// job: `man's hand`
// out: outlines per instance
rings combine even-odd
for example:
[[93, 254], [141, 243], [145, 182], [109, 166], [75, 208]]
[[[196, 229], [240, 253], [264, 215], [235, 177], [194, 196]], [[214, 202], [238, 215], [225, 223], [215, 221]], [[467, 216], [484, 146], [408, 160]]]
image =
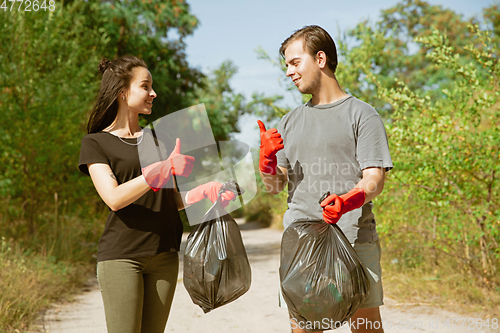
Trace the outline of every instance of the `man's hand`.
[[277, 130], [274, 128], [267, 130], [261, 120], [257, 120], [260, 130], [260, 136], [261, 140], [260, 151], [259, 168], [261, 172], [268, 174], [274, 175], [276, 174], [277, 162], [276, 154], [279, 150], [284, 149], [283, 140]]
[[342, 215], [350, 211], [363, 206], [365, 199], [365, 191], [361, 188], [355, 188], [345, 194], [340, 196], [334, 194], [330, 195], [321, 202], [320, 205], [323, 209], [323, 217], [324, 221], [330, 224], [334, 224], [338, 222]]

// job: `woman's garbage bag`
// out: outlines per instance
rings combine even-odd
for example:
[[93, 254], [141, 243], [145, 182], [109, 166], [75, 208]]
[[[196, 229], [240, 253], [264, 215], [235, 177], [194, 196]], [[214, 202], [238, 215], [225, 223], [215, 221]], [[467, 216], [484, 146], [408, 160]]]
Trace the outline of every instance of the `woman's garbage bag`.
[[308, 328], [313, 327], [312, 331], [338, 328], [351, 318], [363, 303], [368, 294], [370, 285], [366, 269], [362, 264], [357, 254], [340, 228], [336, 225], [331, 225], [321, 220], [300, 219], [295, 221], [285, 230], [282, 238], [280, 276], [282, 294], [291, 315], [301, 327]]
[[226, 190], [231, 190], [237, 195], [243, 193], [234, 180], [230, 180], [223, 185], [219, 192], [219, 198], [204, 216], [203, 223], [196, 225], [188, 237], [183, 260], [183, 283], [193, 302], [201, 307], [205, 313], [235, 300], [247, 292], [251, 284], [251, 270], [238, 225], [224, 209], [220, 202], [220, 195]]

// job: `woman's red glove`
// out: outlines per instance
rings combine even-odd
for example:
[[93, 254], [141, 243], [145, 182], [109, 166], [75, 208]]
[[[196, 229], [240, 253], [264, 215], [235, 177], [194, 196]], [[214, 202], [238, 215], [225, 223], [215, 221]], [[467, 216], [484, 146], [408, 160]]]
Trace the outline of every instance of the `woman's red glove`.
[[330, 195], [321, 202], [320, 205], [323, 209], [323, 217], [324, 221], [330, 224], [334, 224], [337, 223], [341, 216], [346, 213], [359, 207], [363, 206], [365, 199], [365, 191], [361, 188], [354, 188], [347, 193], [340, 196], [334, 194]]
[[276, 153], [280, 150], [284, 148], [283, 141], [279, 132], [274, 128], [267, 130], [261, 120], [257, 120], [260, 130], [260, 136], [261, 140], [260, 151], [259, 168], [261, 172], [268, 174], [274, 175], [276, 174], [277, 162]]
[[[218, 196], [218, 192], [223, 184], [216, 182], [212, 181], [205, 184], [200, 185], [189, 191], [186, 196], [186, 204], [190, 205], [207, 198], [213, 203], [217, 200]], [[234, 200], [237, 196], [231, 191], [227, 190], [221, 194], [221, 203], [224, 208], [228, 205], [230, 201]]]
[[195, 158], [191, 156], [180, 154], [181, 146], [180, 139], [177, 138], [175, 147], [167, 160], [154, 163], [142, 169], [142, 173], [147, 183], [155, 192], [162, 188], [168, 181], [171, 175], [171, 174], [179, 176], [188, 177], [192, 171]]

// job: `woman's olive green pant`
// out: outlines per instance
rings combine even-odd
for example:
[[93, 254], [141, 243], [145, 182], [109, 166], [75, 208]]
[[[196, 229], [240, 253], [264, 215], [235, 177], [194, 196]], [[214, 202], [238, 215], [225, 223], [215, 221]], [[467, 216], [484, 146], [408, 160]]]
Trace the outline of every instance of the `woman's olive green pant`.
[[108, 333], [163, 333], [165, 329], [172, 302], [177, 281], [179, 262], [177, 252], [169, 252], [150, 257], [101, 261], [97, 265], [97, 276], [103, 300]]

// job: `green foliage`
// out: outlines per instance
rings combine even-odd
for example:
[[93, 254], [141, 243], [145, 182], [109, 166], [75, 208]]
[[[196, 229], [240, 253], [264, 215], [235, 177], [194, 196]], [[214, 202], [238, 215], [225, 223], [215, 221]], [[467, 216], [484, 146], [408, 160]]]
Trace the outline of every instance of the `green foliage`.
[[492, 31], [493, 33], [492, 40], [495, 44], [499, 44], [500, 38], [500, 5], [496, 4], [494, 4], [487, 8], [483, 11], [484, 15], [483, 16], [485, 21], [487, 25], [487, 30]]
[[244, 95], [233, 92], [230, 84], [230, 80], [237, 71], [236, 66], [230, 61], [225, 61], [217, 68], [203, 78], [199, 87], [197, 87], [194, 93], [195, 97], [194, 104], [204, 104], [210, 121], [215, 140], [218, 141], [224, 141], [229, 140], [229, 133], [240, 132], [237, 125], [238, 117], [247, 112]]
[[473, 37], [467, 28], [467, 24], [474, 23], [477, 19], [463, 20], [462, 16], [450, 10], [418, 0], [404, 0], [395, 6], [382, 11], [382, 19], [371, 26], [367, 21], [359, 23], [355, 29], [345, 32], [338, 40], [339, 66], [337, 78], [346, 91], [372, 105], [380, 112], [383, 117], [388, 118], [392, 110], [391, 105], [377, 98], [377, 88], [372, 80], [367, 80], [366, 74], [372, 72], [378, 75], [378, 82], [385, 87], [396, 88], [398, 81], [405, 83], [409, 89], [418, 93], [425, 93], [434, 100], [440, 98], [439, 88], [443, 89], [452, 84], [456, 74], [451, 68], [434, 66], [431, 60], [426, 55], [433, 47], [421, 42], [421, 38], [429, 36], [434, 29], [443, 32], [449, 37], [450, 44], [459, 54], [463, 63], [471, 60], [468, 53], [463, 50], [464, 45], [473, 43]]
[[[394, 169], [388, 174], [384, 191], [375, 201], [378, 231], [384, 242], [384, 255], [401, 272], [413, 270], [417, 275], [432, 276], [451, 285], [457, 274], [461, 276], [459, 284], [464, 287], [466, 281], [473, 284], [476, 295], [468, 294], [471, 302], [477, 302], [484, 290], [498, 291], [500, 280], [496, 274], [500, 268], [500, 191], [499, 180], [500, 164], [499, 37], [500, 16], [498, 4], [484, 10], [485, 27], [482, 31], [472, 18], [469, 22], [454, 12], [417, 0], [404, 0], [393, 8], [383, 11], [382, 20], [373, 25], [363, 21], [354, 29], [343, 34], [338, 43], [339, 63], [336, 76], [341, 86], [349, 93], [374, 106], [385, 120]], [[498, 304], [498, 297], [494, 298], [489, 304]]]
[[[378, 87], [378, 97], [393, 106], [394, 112], [387, 127], [395, 167], [390, 176], [392, 185], [389, 191], [392, 196], [384, 203], [393, 207], [384, 210], [383, 228], [384, 234], [391, 235], [387, 242], [390, 246], [392, 242], [401, 246], [404, 237], [405, 248], [400, 248], [402, 257], [412, 252], [412, 266], [426, 266], [429, 259], [437, 266], [441, 260], [455, 260], [458, 268], [476, 277], [490, 287], [499, 283], [496, 273], [500, 267], [500, 234], [497, 229], [500, 223], [498, 175], [500, 171], [500, 131], [498, 125], [500, 114], [498, 106], [500, 93], [498, 88], [499, 72], [498, 60], [491, 55], [498, 54], [497, 46], [493, 45], [487, 32], [480, 31], [477, 26], [469, 26], [475, 43], [466, 45], [458, 53], [445, 35], [435, 29], [428, 37], [422, 37], [417, 40], [431, 49], [427, 56], [437, 67], [449, 69], [455, 73], [453, 83], [434, 92], [420, 93], [411, 90], [404, 82], [397, 81], [397, 88], [389, 88], [380, 83], [376, 74], [366, 73]], [[416, 236], [411, 239], [407, 238], [407, 232], [415, 232]], [[442, 97], [434, 101], [431, 95], [435, 96], [438, 91]], [[406, 233], [393, 232], [400, 229], [402, 223]], [[463, 58], [474, 59], [464, 64]]]
[[189, 6], [182, 0], [162, 1], [95, 1], [76, 0], [63, 2], [50, 12], [2, 12], [0, 44], [0, 104], [2, 115], [0, 142], [4, 148], [0, 156], [0, 196], [9, 204], [2, 212], [1, 224], [5, 235], [17, 238], [35, 235], [43, 220], [38, 216], [60, 209], [54, 202], [54, 195], [61, 199], [55, 203], [65, 202], [75, 215], [101, 214], [103, 206], [88, 178], [84, 177], [76, 168], [85, 119], [98, 90], [100, 78], [97, 67], [102, 56], [111, 59], [126, 54], [133, 54], [145, 59], [155, 79], [155, 88], [159, 96], [153, 117], [148, 117], [147, 122], [194, 103], [193, 93], [202, 75], [189, 67], [185, 59], [183, 39], [197, 27], [197, 19], [189, 13]]
[[[92, 46], [101, 42], [101, 36], [95, 31], [89, 31], [84, 28], [88, 21], [87, 17], [71, 14], [80, 6], [78, 1], [69, 6], [45, 14], [34, 12], [21, 12], [9, 13], [2, 24], [0, 63], [0, 103], [2, 115], [0, 143], [4, 148], [0, 157], [0, 193], [14, 208], [15, 218], [25, 222], [16, 229], [12, 236], [20, 236], [26, 233], [33, 235], [37, 229], [36, 221], [38, 214], [45, 209], [52, 209], [54, 193], [73, 204], [75, 198], [89, 190], [89, 186], [81, 182], [75, 169], [80, 143], [83, 110], [89, 107], [95, 87], [94, 64], [100, 62]], [[8, 211], [4, 218], [11, 216]]]
[[0, 282], [3, 292], [0, 298], [0, 331], [13, 330], [26, 324], [41, 307], [46, 305], [71, 285], [65, 279], [73, 281], [81, 273], [80, 264], [92, 261], [108, 210], [102, 202], [89, 179], [77, 170], [81, 139], [84, 134], [85, 116], [90, 109], [99, 87], [100, 77], [97, 67], [102, 57], [112, 59], [125, 54], [133, 54], [145, 60], [153, 76], [158, 97], [153, 116], [141, 121], [151, 121], [166, 114], [194, 104], [193, 93], [203, 75], [188, 66], [184, 52], [184, 37], [192, 33], [198, 24], [196, 18], [189, 13], [189, 6], [182, 0], [160, 1], [109, 1], [66, 0], [57, 3], [54, 11], [0, 11], [0, 108], [2, 115], [0, 126], [0, 226], [1, 234], [17, 252], [0, 253]]

